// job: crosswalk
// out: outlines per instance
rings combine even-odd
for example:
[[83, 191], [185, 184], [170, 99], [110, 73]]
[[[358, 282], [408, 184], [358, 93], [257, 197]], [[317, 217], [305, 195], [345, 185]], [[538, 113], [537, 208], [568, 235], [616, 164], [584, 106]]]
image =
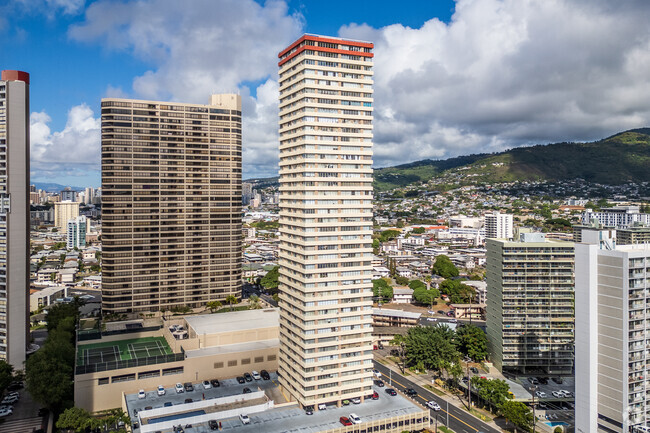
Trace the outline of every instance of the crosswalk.
[[13, 419], [11, 415], [9, 417], [5, 418], [4, 422], [0, 425], [0, 433], [32, 433], [38, 429], [42, 428], [43, 418], [41, 417], [35, 417], [19, 419]]

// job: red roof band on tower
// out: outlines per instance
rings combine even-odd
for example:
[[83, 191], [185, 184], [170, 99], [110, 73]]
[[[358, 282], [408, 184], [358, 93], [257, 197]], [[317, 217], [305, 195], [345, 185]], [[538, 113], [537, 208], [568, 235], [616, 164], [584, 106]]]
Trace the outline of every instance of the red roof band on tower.
[[1, 73], [1, 79], [5, 81], [22, 81], [29, 85], [30, 80], [30, 76], [28, 72], [13, 70], [3, 70]]

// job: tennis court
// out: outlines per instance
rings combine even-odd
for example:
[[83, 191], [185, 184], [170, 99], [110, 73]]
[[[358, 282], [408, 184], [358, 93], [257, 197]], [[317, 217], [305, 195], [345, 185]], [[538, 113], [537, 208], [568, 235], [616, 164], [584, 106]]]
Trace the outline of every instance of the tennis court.
[[163, 337], [147, 337], [141, 338], [102, 343], [88, 344], [78, 346], [78, 354], [77, 365], [91, 365], [101, 363], [152, 357], [157, 356], [172, 354], [172, 351], [167, 342]]

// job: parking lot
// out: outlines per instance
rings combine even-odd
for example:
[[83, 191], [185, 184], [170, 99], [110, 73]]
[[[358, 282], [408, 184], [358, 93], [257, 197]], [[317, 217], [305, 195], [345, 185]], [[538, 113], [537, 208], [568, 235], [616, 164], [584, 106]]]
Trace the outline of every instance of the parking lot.
[[[360, 404], [341, 407], [329, 407], [325, 410], [317, 411], [312, 415], [307, 415], [304, 410], [293, 404], [277, 407], [263, 412], [249, 414], [251, 424], [245, 425], [236, 417], [216, 420], [221, 423], [222, 430], [235, 429], [241, 433], [260, 432], [285, 432], [308, 433], [337, 428], [341, 426], [339, 418], [355, 412], [363, 421], [382, 419], [397, 415], [403, 415], [419, 412], [423, 409], [401, 395], [391, 396], [385, 393], [385, 388], [373, 387], [379, 394], [379, 400], [367, 400]], [[134, 411], [164, 407], [170, 403], [174, 406], [185, 404], [185, 400], [190, 398], [194, 401], [241, 394], [246, 386], [256, 392], [258, 386], [278, 404], [288, 402], [278, 388], [277, 374], [271, 372], [271, 380], [260, 380], [239, 384], [235, 378], [220, 381], [221, 387], [206, 389], [200, 384], [193, 384], [194, 391], [177, 394], [173, 388], [166, 388], [166, 394], [159, 397], [156, 390], [146, 390], [146, 398], [139, 399], [137, 393], [126, 395], [127, 409], [134, 420]], [[206, 433], [211, 431], [206, 422], [185, 428], [186, 423], [179, 419], [179, 423], [186, 433]], [[134, 428], [133, 433], [141, 433], [141, 428]], [[163, 430], [162, 433], [172, 432], [172, 429]]]

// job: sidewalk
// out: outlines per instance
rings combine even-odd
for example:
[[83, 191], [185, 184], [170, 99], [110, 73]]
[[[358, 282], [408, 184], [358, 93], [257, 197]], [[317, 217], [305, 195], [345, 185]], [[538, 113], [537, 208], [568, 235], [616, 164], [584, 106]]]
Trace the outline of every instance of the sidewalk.
[[[426, 386], [435, 388], [438, 392], [445, 392], [442, 396], [437, 393], [432, 391], [436, 396], [436, 401], [444, 407], [440, 402], [441, 400], [473, 416], [466, 410], [464, 405], [459, 401], [458, 397], [451, 395], [447, 392], [432, 384], [433, 378], [431, 374], [419, 374], [409, 373], [409, 375], [404, 377], [416, 384], [430, 391], [430, 389]], [[382, 365], [392, 370], [394, 374], [401, 375], [400, 369], [390, 360], [386, 359], [384, 354], [382, 353], [375, 357]], [[502, 428], [493, 421], [488, 421], [477, 418], [486, 424], [498, 430]], [[386, 381], [387, 377], [383, 377], [384, 381]], [[385, 349], [381, 352], [387, 351]]]

